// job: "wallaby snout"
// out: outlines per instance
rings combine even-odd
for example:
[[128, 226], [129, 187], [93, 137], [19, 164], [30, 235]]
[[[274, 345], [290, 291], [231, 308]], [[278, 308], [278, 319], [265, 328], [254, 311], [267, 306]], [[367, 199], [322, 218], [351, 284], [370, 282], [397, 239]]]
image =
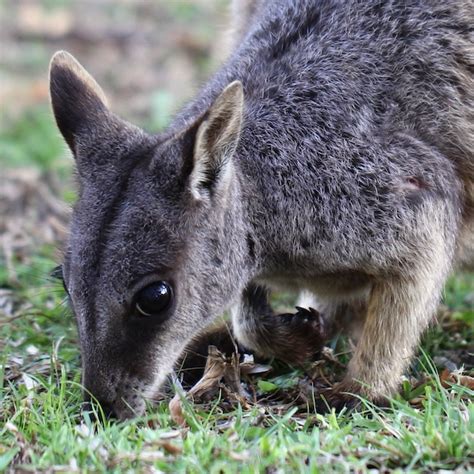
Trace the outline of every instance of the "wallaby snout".
[[[87, 411], [92, 411], [92, 404], [98, 403], [99, 407], [94, 408], [99, 411], [98, 415], [103, 414], [105, 418], [114, 418], [122, 420], [134, 417], [143, 413], [147, 401], [145, 397], [146, 389], [142, 379], [135, 378], [121, 377], [119, 373], [115, 376], [109, 373], [101, 377], [93, 371], [84, 366], [84, 374], [82, 383], [84, 388], [83, 391], [85, 404], [83, 409]], [[150, 402], [154, 399], [150, 395]]]

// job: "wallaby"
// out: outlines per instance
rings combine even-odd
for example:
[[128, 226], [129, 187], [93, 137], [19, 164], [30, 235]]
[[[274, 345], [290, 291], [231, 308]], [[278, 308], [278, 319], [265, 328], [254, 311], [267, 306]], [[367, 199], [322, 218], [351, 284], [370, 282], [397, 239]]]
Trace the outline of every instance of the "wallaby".
[[321, 323], [316, 311], [299, 311], [294, 317], [274, 315], [267, 301], [267, 288], [283, 287], [313, 294], [326, 321], [345, 310], [364, 323], [346, 376], [328, 399], [334, 407], [351, 401], [350, 394], [360, 394], [378, 403], [394, 393], [419, 341], [435, 313], [446, 278], [455, 266], [474, 264], [474, 4], [471, 0], [284, 0], [248, 2], [235, 30], [234, 46], [226, 62], [191, 103], [182, 110], [165, 133], [151, 135], [110, 113], [102, 90], [78, 62], [65, 52], [55, 53], [50, 66], [50, 93], [56, 122], [75, 157], [79, 189], [62, 270], [71, 306], [77, 319], [82, 357], [84, 387], [102, 403], [105, 410], [122, 419], [144, 412], [146, 400], [153, 400], [187, 344], [226, 310], [231, 309], [233, 329], [238, 341], [259, 354], [299, 360], [298, 354], [308, 355], [321, 339]]

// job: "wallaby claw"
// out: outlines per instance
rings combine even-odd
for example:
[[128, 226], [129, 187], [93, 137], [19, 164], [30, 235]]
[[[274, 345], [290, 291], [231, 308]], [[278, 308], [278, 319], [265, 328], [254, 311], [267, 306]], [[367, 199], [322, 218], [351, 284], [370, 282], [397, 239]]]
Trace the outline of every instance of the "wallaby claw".
[[[362, 408], [364, 395], [361, 390], [361, 387], [355, 383], [348, 383], [347, 381], [343, 381], [336, 384], [332, 387], [324, 391], [321, 395], [320, 401], [317, 405], [317, 411], [320, 413], [329, 413], [333, 408], [337, 414], [344, 409], [349, 412], [358, 411]], [[377, 398], [369, 397], [369, 403], [378, 407], [387, 407], [389, 403], [386, 397], [381, 396]]]
[[336, 413], [340, 413], [344, 409], [349, 412], [356, 411], [361, 407], [361, 400], [357, 396], [357, 395], [342, 391], [336, 385], [335, 387], [328, 389], [322, 394], [318, 404], [317, 405], [317, 411], [322, 414], [328, 413], [333, 409]]
[[275, 316], [277, 321], [278, 330], [274, 346], [275, 357], [288, 363], [300, 365], [313, 359], [316, 354], [320, 352], [326, 340], [327, 336], [323, 318], [320, 313], [312, 308], [308, 308], [296, 307], [297, 313], [286, 313]]

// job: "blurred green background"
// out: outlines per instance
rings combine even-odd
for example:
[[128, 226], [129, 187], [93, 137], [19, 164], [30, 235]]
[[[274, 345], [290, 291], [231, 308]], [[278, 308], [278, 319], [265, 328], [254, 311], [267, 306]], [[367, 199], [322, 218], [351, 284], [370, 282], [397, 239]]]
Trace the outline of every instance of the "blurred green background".
[[130, 120], [151, 130], [161, 129], [166, 125], [172, 112], [199, 87], [208, 76], [218, 58], [227, 5], [226, 0], [200, 0], [196, 1], [172, 0], [75, 0], [2, 0], [0, 4], [0, 92], [1, 114], [0, 157], [2, 165], [50, 167], [64, 152], [51, 118], [48, 102], [48, 63], [53, 53], [60, 49], [68, 50], [89, 70], [105, 90], [114, 111]]
[[203, 84], [222, 57], [228, 0], [0, 0], [0, 262], [0, 277], [11, 284], [17, 280], [17, 262], [30, 263], [30, 259], [45, 244], [62, 248], [69, 213], [63, 202], [71, 203], [75, 197], [72, 175], [72, 158], [57, 130], [49, 107], [48, 84], [48, 65], [53, 52], [62, 49], [69, 51], [88, 69], [105, 91], [114, 112], [150, 131], [159, 131], [166, 126], [174, 112]]

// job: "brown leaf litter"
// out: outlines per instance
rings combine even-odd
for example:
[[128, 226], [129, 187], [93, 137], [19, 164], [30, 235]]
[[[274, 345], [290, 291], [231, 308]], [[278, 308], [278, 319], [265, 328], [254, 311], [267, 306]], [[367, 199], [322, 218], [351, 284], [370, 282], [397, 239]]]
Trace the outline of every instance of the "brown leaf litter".
[[[185, 401], [204, 405], [216, 397], [217, 392], [221, 391], [221, 400], [219, 406], [222, 410], [227, 411], [239, 403], [245, 408], [256, 407], [263, 411], [260, 423], [265, 423], [268, 414], [284, 414], [294, 407], [298, 408], [293, 419], [305, 422], [308, 413], [318, 411], [324, 401], [320, 397], [332, 390], [347, 368], [341, 361], [341, 354], [336, 354], [328, 346], [322, 349], [319, 360], [305, 365], [292, 373], [292, 367], [282, 367], [282, 382], [278, 385], [268, 381], [269, 390], [259, 390], [261, 383], [255, 378], [273, 371], [271, 381], [278, 377], [278, 365], [263, 364], [255, 361], [253, 355], [236, 352], [228, 356], [211, 344], [202, 377], [187, 393], [180, 389], [171, 401], [169, 406], [171, 415], [175, 423], [183, 427], [187, 426], [185, 411]], [[474, 391], [474, 377], [458, 369], [452, 370], [445, 368], [438, 376], [442, 386], [449, 391], [454, 383]], [[425, 399], [424, 385], [435, 386], [438, 382], [435, 377], [421, 373], [417, 378], [410, 378], [411, 399], [407, 399], [412, 405], [422, 407]]]
[[[248, 402], [250, 395], [246, 392], [241, 383], [241, 366], [248, 374], [254, 367], [248, 358], [240, 365], [239, 359], [239, 354], [235, 352], [227, 356], [214, 346], [209, 346], [209, 351], [203, 375], [201, 378], [187, 393], [185, 397], [194, 401], [209, 401], [215, 396], [219, 389], [225, 390], [227, 395], [237, 401], [241, 402], [244, 406], [248, 406]], [[186, 422], [183, 414], [182, 401], [182, 397], [178, 391], [170, 402], [169, 406], [171, 417], [178, 425], [185, 426]]]
[[66, 227], [69, 221], [69, 211], [67, 207], [58, 196], [58, 186], [53, 179], [42, 174], [37, 170], [28, 168], [28, 169], [11, 169], [2, 170], [0, 177], [0, 214], [2, 218], [0, 222], [0, 255], [5, 261], [10, 283], [18, 283], [14, 265], [14, 261], [25, 261], [30, 254], [40, 246], [44, 244], [56, 245], [65, 240], [66, 232]]
[[[202, 377], [187, 393], [179, 388], [169, 405], [171, 416], [175, 423], [181, 426], [187, 425], [183, 407], [183, 401], [188, 400], [194, 403], [206, 403], [211, 401], [220, 390], [223, 396], [221, 408], [230, 408], [239, 402], [246, 410], [251, 407], [264, 405], [271, 408], [271, 412], [284, 412], [293, 406], [313, 404], [314, 398], [314, 392], [327, 388], [328, 379], [316, 381], [311, 380], [309, 376], [299, 376], [293, 385], [277, 390], [273, 394], [261, 393], [256, 389], [252, 376], [262, 375], [273, 370], [271, 365], [255, 362], [253, 355], [235, 352], [230, 355], [226, 355], [215, 346], [209, 346], [209, 351]], [[321, 368], [321, 363], [314, 364]]]

